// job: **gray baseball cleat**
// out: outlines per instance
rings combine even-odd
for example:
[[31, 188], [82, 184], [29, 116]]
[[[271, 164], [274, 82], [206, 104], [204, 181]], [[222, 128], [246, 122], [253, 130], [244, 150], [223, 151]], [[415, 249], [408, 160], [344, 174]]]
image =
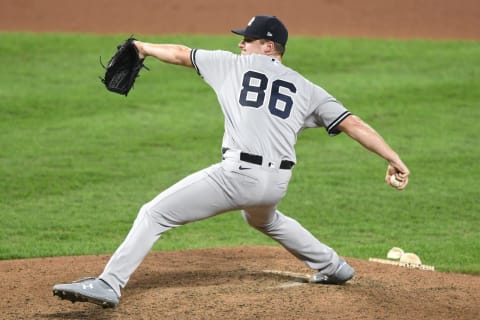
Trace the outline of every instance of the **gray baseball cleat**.
[[71, 301], [72, 303], [77, 302], [90, 302], [101, 306], [104, 308], [115, 308], [119, 303], [119, 298], [113, 289], [104, 281], [100, 279], [91, 277], [93, 278], [84, 278], [69, 284], [56, 284], [53, 288], [53, 294], [59, 297], [63, 300], [65, 299]]
[[311, 275], [310, 283], [328, 284], [332, 284], [341, 285], [354, 277], [355, 271], [344, 259], [340, 258], [339, 260], [339, 264], [334, 274], [330, 275], [325, 275], [320, 272], [312, 276]]

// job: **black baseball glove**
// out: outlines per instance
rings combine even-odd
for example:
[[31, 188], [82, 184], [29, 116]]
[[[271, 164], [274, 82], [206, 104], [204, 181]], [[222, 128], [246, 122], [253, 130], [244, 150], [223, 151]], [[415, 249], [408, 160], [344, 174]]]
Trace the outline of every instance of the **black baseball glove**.
[[117, 51], [111, 59], [106, 67], [101, 63], [105, 70], [105, 74], [104, 78], [100, 78], [105, 85], [107, 90], [127, 96], [133, 86], [135, 81], [138, 76], [141, 69], [144, 68], [148, 69], [143, 63], [144, 59], [140, 58], [138, 50], [133, 42], [135, 38], [130, 37], [121, 44], [117, 46]]

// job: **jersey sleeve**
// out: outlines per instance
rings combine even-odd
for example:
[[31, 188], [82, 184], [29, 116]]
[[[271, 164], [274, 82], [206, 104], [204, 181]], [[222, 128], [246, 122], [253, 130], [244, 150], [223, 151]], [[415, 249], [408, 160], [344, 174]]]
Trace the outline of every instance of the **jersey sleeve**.
[[338, 135], [341, 131], [337, 127], [341, 122], [352, 113], [346, 108], [342, 104], [320, 87], [317, 87], [314, 94], [314, 101], [316, 101], [316, 106], [312, 113], [307, 121], [307, 126], [318, 127], [324, 127], [330, 136]]
[[227, 51], [217, 50], [212, 51], [208, 50], [193, 49], [191, 52], [191, 61], [197, 72], [204, 80], [207, 83], [214, 88], [217, 88], [224, 83], [226, 77], [231, 69], [232, 64], [237, 59], [237, 55]]

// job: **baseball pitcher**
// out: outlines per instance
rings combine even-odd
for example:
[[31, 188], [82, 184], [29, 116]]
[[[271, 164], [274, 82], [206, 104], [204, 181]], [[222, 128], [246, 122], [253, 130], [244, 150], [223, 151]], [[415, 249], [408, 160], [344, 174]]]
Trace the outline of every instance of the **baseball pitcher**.
[[324, 128], [329, 135], [334, 136], [343, 132], [388, 162], [385, 182], [391, 186], [391, 175], [399, 181], [393, 187], [402, 191], [408, 184], [409, 169], [376, 131], [348, 110], [323, 88], [311, 82], [295, 71], [282, 64], [288, 37], [288, 31], [282, 22], [275, 16], [256, 16], [250, 20], [246, 28], [231, 31], [242, 37], [239, 43], [240, 54], [218, 50], [214, 51], [189, 48], [183, 45], [167, 44], [154, 44], [132, 40], [141, 61], [150, 56], [163, 62], [192, 68], [215, 91], [224, 116], [224, 134], [221, 148], [222, 160], [179, 181], [142, 206], [127, 237], [112, 256], [99, 277], [88, 278], [72, 283], [55, 285], [52, 292], [61, 298], [73, 301], [87, 301], [106, 307], [114, 307], [120, 302], [121, 290], [157, 240], [170, 229], [230, 211], [239, 210], [248, 224], [275, 240], [293, 255], [315, 271], [310, 282], [322, 284], [343, 284], [354, 277], [354, 269], [331, 248], [320, 241], [296, 221], [278, 210], [277, 206], [286, 193], [293, 169], [297, 161], [294, 147], [300, 132], [307, 128]]

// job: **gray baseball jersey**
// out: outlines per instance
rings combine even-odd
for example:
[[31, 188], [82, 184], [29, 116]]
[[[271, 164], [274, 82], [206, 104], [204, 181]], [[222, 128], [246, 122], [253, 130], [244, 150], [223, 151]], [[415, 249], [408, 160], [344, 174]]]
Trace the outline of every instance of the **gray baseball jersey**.
[[[172, 228], [234, 210], [240, 210], [247, 223], [278, 242], [297, 258], [313, 269], [332, 274], [340, 264], [338, 254], [331, 248], [321, 242], [296, 221], [280, 212], [277, 207], [286, 193], [292, 173], [291, 166], [282, 167], [282, 160], [296, 162], [294, 147], [299, 132], [308, 127], [324, 127], [332, 135], [338, 133], [335, 126], [351, 113], [323, 89], [306, 80], [300, 75], [269, 56], [255, 55], [242, 56], [223, 51], [192, 50], [191, 59], [197, 71], [215, 91], [225, 116], [225, 132], [222, 146], [225, 150], [222, 161], [188, 176], [162, 192], [142, 207], [127, 237], [110, 259], [100, 277], [105, 281], [120, 295], [120, 289], [125, 286], [132, 274], [161, 235]], [[242, 157], [245, 153], [255, 155], [248, 158]], [[255, 163], [261, 157], [261, 162]]]
[[270, 160], [290, 160], [296, 163], [296, 157], [294, 147], [299, 133], [305, 128], [325, 127], [331, 135], [338, 133], [335, 126], [350, 114], [340, 103], [323, 89], [309, 81], [299, 74], [272, 57], [263, 55], [238, 55], [224, 51], [192, 50], [192, 61], [197, 71], [203, 78], [215, 91], [225, 116], [225, 132], [223, 140], [223, 147], [233, 149], [241, 150], [248, 153], [260, 155]]

